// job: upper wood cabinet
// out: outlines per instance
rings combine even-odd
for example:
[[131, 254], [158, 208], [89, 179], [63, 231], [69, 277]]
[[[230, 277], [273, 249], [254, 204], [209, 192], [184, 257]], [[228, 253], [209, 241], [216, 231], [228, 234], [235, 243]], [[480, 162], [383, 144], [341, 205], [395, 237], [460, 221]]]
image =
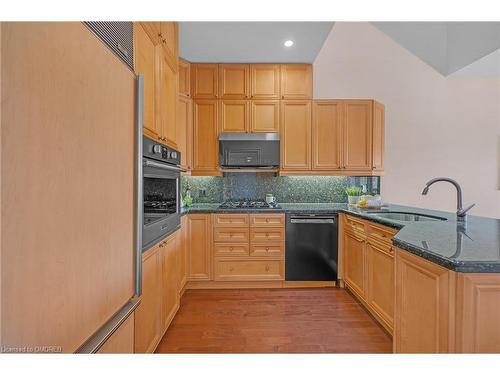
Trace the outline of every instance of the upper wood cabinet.
[[279, 132], [280, 114], [280, 100], [250, 100], [250, 132]]
[[178, 92], [180, 96], [189, 97], [191, 96], [191, 89], [190, 72], [191, 66], [189, 62], [183, 60], [179, 60], [178, 71]]
[[281, 150], [281, 169], [286, 170], [309, 170], [311, 165], [311, 153], [310, 149], [311, 127], [311, 101], [307, 100], [285, 100], [281, 102], [281, 121], [280, 128], [281, 140], [280, 144]]
[[192, 109], [192, 100], [184, 96], [178, 96], [177, 117], [177, 139], [178, 149], [181, 153], [181, 167], [188, 170], [192, 169], [192, 152], [193, 132]]
[[159, 24], [160, 32], [159, 36], [163, 47], [169, 57], [168, 57], [171, 62], [176, 63], [178, 59], [178, 26], [177, 22], [160, 22]]
[[280, 64], [250, 64], [250, 72], [251, 86], [250, 95], [251, 99], [280, 99]]
[[248, 132], [250, 127], [249, 125], [250, 113], [250, 104], [248, 100], [220, 100], [220, 122], [220, 132]]
[[343, 103], [339, 100], [328, 100], [324, 101], [314, 101], [313, 106], [312, 131], [312, 170], [338, 170], [342, 168], [342, 132], [343, 110]]
[[372, 170], [372, 121], [373, 101], [369, 100], [344, 100], [343, 145], [343, 168], [353, 171], [367, 171]]
[[195, 100], [193, 112], [193, 166], [192, 175], [220, 175], [218, 168], [218, 100]]
[[157, 49], [158, 39], [150, 36], [152, 32], [148, 27], [149, 23], [134, 23], [135, 61], [135, 70], [136, 74], [141, 74], [144, 78], [144, 106], [143, 119], [144, 133], [155, 140], [159, 140], [161, 132], [160, 128], [161, 124], [157, 119], [156, 112], [156, 97], [157, 87], [156, 89], [158, 61], [157, 60]]
[[188, 244], [187, 258], [188, 270], [188, 280], [212, 280], [212, 238], [211, 234], [212, 230], [211, 219], [211, 214], [190, 214], [187, 216]]
[[312, 99], [312, 66], [309, 64], [283, 64], [281, 67], [281, 99]]
[[372, 122], [373, 120], [372, 135], [372, 169], [378, 171], [384, 170], [384, 155], [385, 121], [385, 108], [383, 104], [374, 101], [373, 106], [373, 115]]
[[250, 66], [247, 64], [219, 64], [219, 97], [222, 99], [247, 99], [250, 95]]
[[177, 140], [178, 140], [176, 116], [177, 106], [177, 76], [176, 71], [169, 61], [165, 52], [162, 49], [159, 54], [160, 66], [158, 80], [159, 92], [156, 96], [158, 100], [156, 105], [159, 109], [159, 118], [161, 125], [161, 141], [171, 147], [177, 149], [178, 145]]
[[216, 99], [218, 96], [218, 64], [191, 64], [191, 87], [193, 98], [198, 99]]

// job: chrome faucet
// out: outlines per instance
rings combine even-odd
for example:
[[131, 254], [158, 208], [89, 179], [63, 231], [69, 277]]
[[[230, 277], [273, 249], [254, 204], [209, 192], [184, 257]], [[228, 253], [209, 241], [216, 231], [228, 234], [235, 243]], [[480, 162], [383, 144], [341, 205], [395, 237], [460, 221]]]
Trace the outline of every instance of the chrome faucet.
[[432, 179], [427, 182], [425, 187], [422, 192], [422, 195], [427, 195], [430, 186], [435, 183], [441, 181], [448, 182], [455, 186], [457, 193], [457, 213], [456, 211], [458, 221], [465, 221], [467, 213], [471, 208], [475, 206], [475, 203], [465, 208], [462, 207], [462, 191], [460, 185], [454, 180], [449, 178], [441, 177], [436, 178]]

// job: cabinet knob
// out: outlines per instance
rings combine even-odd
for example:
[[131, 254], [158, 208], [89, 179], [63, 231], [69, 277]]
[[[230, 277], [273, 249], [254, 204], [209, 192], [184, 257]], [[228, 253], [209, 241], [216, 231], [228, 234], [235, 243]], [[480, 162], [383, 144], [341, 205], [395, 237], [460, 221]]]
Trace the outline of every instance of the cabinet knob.
[[230, 273], [231, 272], [235, 269], [231, 266], [230, 268], [229, 268]]
[[233, 247], [230, 247], [230, 251], [232, 252], [233, 251]]
[[266, 247], [266, 251], [268, 252], [269, 251], [269, 247]]
[[268, 267], [270, 266], [266, 264], [265, 269], [266, 272], [269, 272], [270, 267]]
[[266, 222], [268, 223], [269, 222], [269, 218], [266, 218]]

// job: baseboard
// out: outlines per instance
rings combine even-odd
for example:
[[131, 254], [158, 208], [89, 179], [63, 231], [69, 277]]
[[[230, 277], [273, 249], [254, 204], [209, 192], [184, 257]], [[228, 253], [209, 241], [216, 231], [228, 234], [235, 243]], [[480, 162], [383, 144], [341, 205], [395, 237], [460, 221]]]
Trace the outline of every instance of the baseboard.
[[317, 288], [334, 287], [336, 286], [336, 282], [334, 281], [283, 281], [283, 288]]

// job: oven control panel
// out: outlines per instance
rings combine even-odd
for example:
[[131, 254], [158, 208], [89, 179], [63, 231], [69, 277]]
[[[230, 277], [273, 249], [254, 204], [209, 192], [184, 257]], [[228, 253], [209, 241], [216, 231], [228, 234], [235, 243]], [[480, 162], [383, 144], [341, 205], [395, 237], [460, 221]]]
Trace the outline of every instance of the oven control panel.
[[176, 165], [180, 165], [180, 152], [174, 149], [158, 143], [150, 138], [145, 136], [143, 138], [143, 156], [162, 161], [172, 164]]

